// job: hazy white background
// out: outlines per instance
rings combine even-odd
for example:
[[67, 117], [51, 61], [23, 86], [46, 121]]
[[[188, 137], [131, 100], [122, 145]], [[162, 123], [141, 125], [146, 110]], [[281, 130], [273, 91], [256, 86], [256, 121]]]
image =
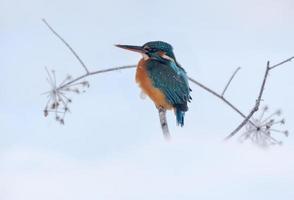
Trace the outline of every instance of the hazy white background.
[[[242, 69], [227, 93], [227, 97], [243, 111], [248, 112], [254, 103], [262, 79], [267, 59], [275, 63], [294, 55], [294, 2], [290, 0], [279, 0], [169, 1], [154, 0], [142, 1], [82, 1], [0, 0], [0, 186], [0, 200], [80, 200], [85, 199], [130, 200], [195, 199], [210, 200], [277, 199], [290, 200], [294, 199], [294, 142], [291, 136], [285, 140], [284, 145], [265, 151], [248, 144], [242, 145], [235, 140], [224, 144], [222, 140], [242, 119], [229, 108], [214, 97], [193, 85], [193, 101], [187, 114], [184, 128], [176, 128], [174, 115], [170, 113], [168, 117], [173, 139], [169, 144], [163, 140], [158, 120], [157, 112], [149, 99], [140, 100], [140, 91], [134, 81], [134, 70], [129, 70], [100, 75], [88, 79], [91, 85], [85, 94], [73, 97], [72, 113], [66, 117], [66, 126], [61, 126], [50, 116], [44, 119], [42, 111], [46, 102], [45, 96], [39, 95], [48, 89], [44, 67], [54, 68], [60, 81], [69, 73], [74, 76], [83, 73], [83, 69], [61, 42], [55, 38], [41, 22], [41, 18], [46, 18], [57, 31], [66, 38], [84, 60], [91, 70], [136, 63], [141, 56], [113, 47], [115, 43], [139, 45], [151, 40], [163, 40], [173, 44], [177, 58], [191, 76], [220, 92], [232, 72], [239, 65]], [[290, 134], [294, 129], [293, 85], [294, 63], [289, 63], [271, 73], [264, 97], [272, 110], [282, 108]]]

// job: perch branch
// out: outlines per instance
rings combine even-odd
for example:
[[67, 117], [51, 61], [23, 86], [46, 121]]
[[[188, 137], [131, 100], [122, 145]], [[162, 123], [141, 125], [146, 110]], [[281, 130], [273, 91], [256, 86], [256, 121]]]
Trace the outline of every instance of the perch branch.
[[226, 85], [221, 95], [223, 97], [228, 88], [232, 81], [235, 76], [241, 68], [242, 67], [238, 67], [234, 72], [229, 80]]
[[163, 134], [165, 138], [165, 139], [169, 140], [170, 139], [170, 135], [167, 121], [166, 116], [166, 110], [162, 108], [158, 108], [159, 117], [162, 130]]
[[104, 73], [108, 72], [121, 70], [126, 69], [134, 68], [137, 66], [135, 65], [125, 65], [127, 66], [122, 66], [110, 68], [94, 71], [93, 72], [89, 72], [74, 79], [68, 82], [67, 82], [59, 87], [59, 88], [63, 88], [82, 79], [87, 77], [90, 76], [102, 73]]

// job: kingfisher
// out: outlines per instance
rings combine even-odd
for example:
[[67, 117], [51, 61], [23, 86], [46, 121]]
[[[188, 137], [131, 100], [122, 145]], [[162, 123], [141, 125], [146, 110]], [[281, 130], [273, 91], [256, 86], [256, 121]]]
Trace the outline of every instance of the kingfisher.
[[188, 110], [188, 103], [193, 99], [190, 95], [191, 90], [189, 86], [187, 73], [186, 72], [177, 61], [171, 45], [162, 41], [153, 41], [145, 43], [143, 46], [125, 45], [118, 44], [114, 46], [142, 54], [142, 58], [138, 63], [136, 69], [136, 81], [142, 90], [154, 103], [159, 112], [160, 121], [164, 136], [169, 139], [169, 132], [166, 119], [166, 110], [174, 110], [177, 124], [182, 127], [184, 126], [184, 118], [185, 114]]

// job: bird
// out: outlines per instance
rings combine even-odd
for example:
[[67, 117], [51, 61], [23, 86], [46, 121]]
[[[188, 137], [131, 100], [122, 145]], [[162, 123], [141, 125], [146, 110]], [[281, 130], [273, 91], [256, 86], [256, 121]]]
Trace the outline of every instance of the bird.
[[166, 110], [174, 110], [176, 118], [177, 125], [183, 127], [185, 114], [188, 110], [188, 104], [192, 99], [190, 92], [192, 91], [189, 86], [187, 73], [184, 69], [178, 62], [173, 51], [173, 47], [169, 43], [161, 41], [150, 41], [141, 46], [127, 45], [117, 44], [114, 46], [124, 49], [142, 54], [142, 57], [139, 61], [136, 68], [136, 75], [135, 79], [144, 94], [145, 93], [153, 102], [158, 110], [161, 126], [163, 133], [166, 138], [170, 138], [170, 136], [166, 118]]

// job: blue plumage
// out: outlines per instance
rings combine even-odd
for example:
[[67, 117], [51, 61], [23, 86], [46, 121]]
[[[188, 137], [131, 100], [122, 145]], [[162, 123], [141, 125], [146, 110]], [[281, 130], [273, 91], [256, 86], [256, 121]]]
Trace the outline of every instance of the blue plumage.
[[185, 112], [180, 110], [181, 109], [177, 109], [177, 107], [175, 112], [176, 115], [177, 125], [184, 126], [184, 118]]
[[[177, 124], [183, 126], [184, 124], [184, 117], [185, 113], [188, 109], [187, 103], [192, 99], [190, 95], [190, 90], [188, 82], [188, 78], [186, 73], [184, 69], [178, 64], [172, 51], [172, 47], [168, 44], [163, 42], [152, 42], [150, 46], [150, 42], [144, 45], [154, 48], [157, 44], [157, 51], [153, 52], [149, 52], [148, 56], [151, 58], [147, 63], [147, 69], [149, 77], [152, 81], [154, 86], [159, 89], [163, 92], [165, 96], [167, 101], [175, 107], [175, 112], [177, 120]], [[158, 54], [158, 51], [166, 52], [162, 55]], [[169, 56], [167, 57], [163, 55]]]
[[[189, 87], [187, 74], [177, 61], [173, 52], [173, 49], [171, 45], [165, 42], [159, 41], [154, 41], [146, 43], [142, 46], [122, 45], [115, 45], [118, 47], [140, 53], [144, 56], [138, 64], [137, 72], [139, 83], [143, 90], [147, 91], [148, 95], [155, 103], [159, 110], [174, 109], [178, 125], [183, 126], [184, 124], [184, 117], [185, 113], [188, 109], [187, 103], [192, 99], [190, 95], [191, 90]], [[167, 123], [163, 122], [162, 127]]]

